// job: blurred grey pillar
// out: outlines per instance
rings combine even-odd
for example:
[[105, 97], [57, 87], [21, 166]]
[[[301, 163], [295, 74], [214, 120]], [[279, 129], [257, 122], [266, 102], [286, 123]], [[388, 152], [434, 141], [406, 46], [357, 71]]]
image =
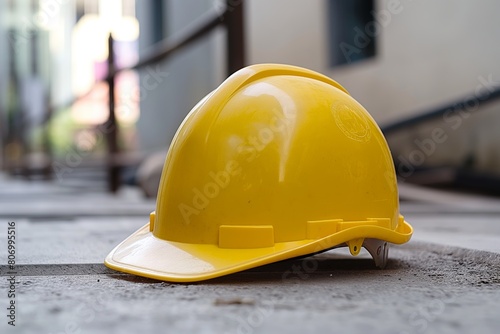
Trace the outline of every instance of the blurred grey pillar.
[[117, 155], [119, 151], [118, 142], [118, 128], [115, 113], [115, 70], [114, 41], [112, 36], [110, 33], [108, 40], [108, 59], [107, 63], [108, 67], [108, 75], [107, 79], [109, 91], [109, 116], [105, 126], [105, 130], [107, 135], [108, 153], [108, 157], [107, 161], [108, 165], [108, 187], [111, 192], [116, 192], [120, 185], [120, 167], [118, 166]]
[[244, 27], [244, 0], [226, 0], [226, 5], [225, 22], [227, 30], [227, 71], [229, 76], [230, 75], [245, 66], [245, 50]]

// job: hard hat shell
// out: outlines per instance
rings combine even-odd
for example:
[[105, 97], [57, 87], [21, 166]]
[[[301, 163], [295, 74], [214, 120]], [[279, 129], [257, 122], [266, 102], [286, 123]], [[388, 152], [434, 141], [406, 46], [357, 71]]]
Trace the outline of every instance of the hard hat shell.
[[352, 254], [356, 256], [363, 245], [373, 255], [377, 265], [384, 266], [387, 254], [386, 242], [400, 244], [409, 241], [413, 231], [400, 214], [396, 179], [393, 162], [385, 138], [368, 112], [338, 83], [314, 71], [288, 65], [262, 64], [247, 67], [235, 73], [195, 106], [180, 126], [171, 144], [162, 173], [155, 212], [150, 215], [150, 222], [117, 246], [104, 261], [107, 266], [117, 270], [161, 280], [183, 282], [204, 280], [285, 259], [319, 252], [343, 245], [349, 246]]

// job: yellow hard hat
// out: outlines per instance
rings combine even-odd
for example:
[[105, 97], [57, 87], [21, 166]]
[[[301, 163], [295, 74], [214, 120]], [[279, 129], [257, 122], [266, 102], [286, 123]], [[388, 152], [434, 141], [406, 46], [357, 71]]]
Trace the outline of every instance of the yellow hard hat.
[[199, 281], [294, 257], [312, 254], [341, 246], [348, 246], [354, 256], [364, 247], [368, 250], [379, 267], [384, 267], [387, 257], [387, 242], [401, 244], [410, 240], [413, 230], [400, 214], [395, 170], [388, 146], [382, 133], [368, 112], [338, 83], [314, 71], [288, 65], [262, 64], [247, 67], [235, 73], [196, 105], [181, 124], [171, 144], [162, 173], [155, 212], [150, 215], [150, 221], [115, 248], [105, 259], [106, 266], [120, 271], [161, 280], [180, 282]]

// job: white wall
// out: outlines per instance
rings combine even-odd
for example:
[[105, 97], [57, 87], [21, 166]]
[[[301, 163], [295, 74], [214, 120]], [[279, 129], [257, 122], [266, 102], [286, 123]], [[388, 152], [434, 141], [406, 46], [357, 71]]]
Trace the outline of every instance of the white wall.
[[[500, 67], [497, 62], [500, 57], [500, 45], [497, 41], [500, 34], [500, 2], [493, 0], [443, 0], [439, 1], [425, 0], [402, 0], [384, 28], [377, 37], [378, 54], [376, 58], [347, 66], [332, 68], [328, 65], [327, 6], [326, 0], [272, 0], [252, 0], [246, 2], [248, 11], [247, 26], [249, 46], [248, 63], [276, 62], [292, 64], [307, 67], [325, 73], [345, 86], [372, 114], [381, 123], [400, 118], [461, 96], [474, 90], [478, 82], [478, 77], [491, 74], [500, 82]], [[377, 0], [377, 10], [386, 9], [390, 0]]]

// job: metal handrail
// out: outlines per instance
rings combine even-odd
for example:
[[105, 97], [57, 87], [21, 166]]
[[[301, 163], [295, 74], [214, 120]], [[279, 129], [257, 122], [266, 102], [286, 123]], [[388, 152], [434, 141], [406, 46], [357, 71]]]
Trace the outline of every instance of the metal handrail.
[[113, 39], [111, 34], [108, 43], [108, 73], [106, 77], [96, 82], [92, 88], [86, 93], [54, 107], [49, 107], [43, 123], [47, 122], [55, 111], [70, 107], [77, 102], [89, 96], [98, 83], [107, 82], [109, 87], [109, 103], [110, 115], [105, 124], [111, 130], [107, 134], [108, 154], [108, 177], [109, 189], [113, 192], [117, 191], [120, 185], [120, 169], [113, 161], [112, 157], [118, 153], [118, 135], [114, 110], [114, 83], [116, 75], [123, 71], [136, 70], [161, 61], [208, 34], [220, 25], [225, 25], [227, 32], [227, 73], [231, 74], [240, 68], [244, 66], [245, 60], [243, 11], [243, 1], [226, 0], [226, 9], [222, 14], [207, 13], [203, 15], [190, 26], [183, 31], [158, 43], [145, 55], [134, 64], [126, 67], [116, 68], [113, 53]]
[[206, 13], [199, 18], [196, 22], [185, 30], [156, 44], [156, 46], [145, 55], [135, 64], [128, 67], [124, 67], [111, 72], [113, 76], [122, 71], [138, 69], [161, 61], [168, 57], [172, 54], [209, 33], [215, 28], [224, 22], [225, 17], [229, 14], [227, 10], [222, 14]]
[[451, 103], [449, 102], [439, 107], [423, 112], [411, 117], [395, 121], [386, 125], [381, 126], [382, 132], [386, 135], [409, 126], [413, 126], [423, 122], [441, 117], [447, 112], [451, 110], [468, 110], [468, 107], [472, 105], [478, 105], [474, 108], [474, 112], [479, 110], [478, 106], [488, 104], [500, 99], [500, 88], [497, 88], [481, 99], [475, 96], [459, 99]]

